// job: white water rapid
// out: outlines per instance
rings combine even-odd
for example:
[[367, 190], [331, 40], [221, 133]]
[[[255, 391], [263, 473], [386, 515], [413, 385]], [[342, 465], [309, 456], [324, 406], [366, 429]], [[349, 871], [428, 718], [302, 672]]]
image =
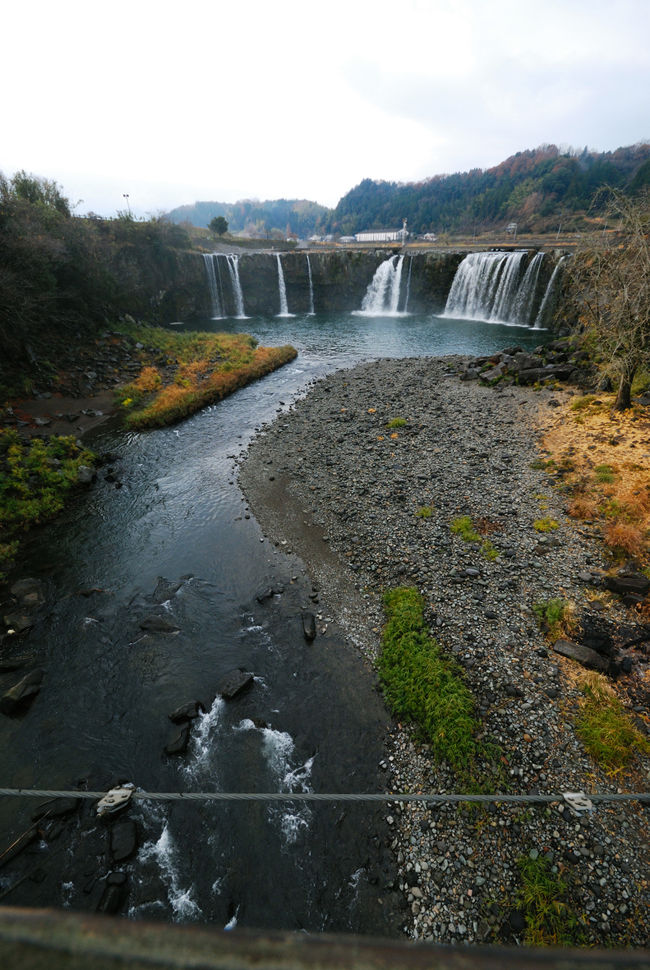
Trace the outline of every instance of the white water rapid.
[[398, 310], [402, 272], [404, 259], [403, 255], [394, 255], [385, 260], [378, 267], [363, 299], [360, 314], [370, 316], [396, 316], [400, 314]]
[[309, 254], [307, 253], [306, 255], [309, 285], [309, 315], [311, 316], [315, 315], [314, 304], [313, 282]]
[[468, 254], [459, 265], [450, 290], [443, 317], [499, 323], [522, 326], [539, 326], [540, 315], [557, 271], [557, 266], [550, 281], [538, 312], [539, 286], [540, 275], [544, 254], [536, 253], [530, 260], [524, 272], [523, 267], [528, 252], [524, 250], [512, 252], [485, 252]]
[[285, 282], [281, 258], [279, 252], [276, 256], [277, 262], [280, 311], [276, 316], [283, 317], [289, 317], [294, 315], [289, 313], [287, 299]]

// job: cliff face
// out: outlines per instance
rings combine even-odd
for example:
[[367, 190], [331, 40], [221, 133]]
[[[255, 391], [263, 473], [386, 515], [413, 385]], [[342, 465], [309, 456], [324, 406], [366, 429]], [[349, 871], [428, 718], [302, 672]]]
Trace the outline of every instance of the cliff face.
[[[377, 269], [392, 254], [388, 251], [357, 251], [336, 250], [325, 252], [290, 252], [281, 254], [281, 265], [289, 313], [308, 313], [312, 305], [317, 312], [347, 312], [360, 309], [363, 299]], [[416, 253], [405, 257], [403, 272], [404, 286], [410, 273], [409, 311], [440, 311], [443, 307], [457, 267], [463, 256], [458, 253]], [[280, 313], [280, 288], [277, 253], [252, 253], [241, 255], [238, 260], [238, 271], [246, 315], [266, 315]], [[235, 314], [231, 282], [225, 256], [219, 256], [220, 279], [225, 315]], [[201, 283], [209, 306], [208, 286], [202, 259], [197, 259], [202, 275]], [[201, 297], [196, 293], [197, 306], [201, 306]], [[310, 271], [312, 290], [310, 294]]]

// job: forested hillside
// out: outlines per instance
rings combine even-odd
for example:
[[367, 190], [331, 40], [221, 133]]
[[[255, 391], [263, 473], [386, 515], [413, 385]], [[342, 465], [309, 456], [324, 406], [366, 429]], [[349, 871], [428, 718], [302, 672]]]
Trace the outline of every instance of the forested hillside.
[[490, 229], [501, 229], [509, 221], [517, 221], [520, 231], [535, 232], [555, 229], [561, 221], [565, 228], [580, 228], [597, 189], [605, 184], [632, 193], [650, 183], [650, 144], [640, 144], [605, 153], [570, 150], [562, 153], [554, 144], [518, 153], [491, 169], [437, 176], [417, 183], [400, 183], [365, 179], [342, 198], [333, 211], [327, 226], [329, 232], [352, 234], [364, 229], [398, 227], [406, 217], [410, 232], [457, 232], [472, 233]]
[[262, 237], [275, 233], [283, 237], [289, 233], [305, 238], [321, 230], [325, 222], [331, 214], [331, 210], [314, 202], [303, 200], [289, 200], [282, 199], [273, 201], [243, 200], [233, 203], [225, 203], [204, 201], [178, 207], [168, 213], [167, 218], [175, 223], [188, 222], [194, 226], [207, 227], [214, 216], [222, 216], [226, 219], [231, 233], [247, 232], [253, 235]]
[[55, 182], [18, 172], [10, 179], [0, 173], [0, 387], [27, 361], [34, 362], [56, 352], [56, 342], [69, 343], [112, 323], [126, 312], [154, 322], [164, 316], [174, 318], [175, 306], [168, 307], [171, 288], [179, 273], [180, 252], [190, 248], [190, 239], [182, 228], [160, 219], [138, 222], [126, 213], [113, 220], [74, 217], [68, 201]]

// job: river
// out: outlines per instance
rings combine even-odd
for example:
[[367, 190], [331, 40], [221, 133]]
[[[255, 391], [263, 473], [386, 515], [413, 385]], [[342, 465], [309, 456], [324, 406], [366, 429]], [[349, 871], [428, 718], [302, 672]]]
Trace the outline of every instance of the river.
[[[295, 362], [172, 428], [136, 434], [105, 426], [89, 446], [112, 457], [109, 465], [122, 488], [100, 471], [98, 482], [53, 524], [30, 536], [20, 570], [45, 582], [46, 604], [20, 649], [46, 670], [42, 691], [22, 719], [0, 718], [1, 776], [5, 786], [101, 790], [127, 778], [147, 791], [365, 791], [381, 787], [382, 736], [390, 725], [371, 674], [334, 622], [311, 644], [302, 634], [301, 609], [320, 609], [302, 563], [266, 541], [236, 484], [236, 460], [258, 429], [304, 394], [310, 382], [335, 369], [373, 358], [488, 353], [515, 343], [528, 349], [547, 339], [543, 331], [420, 315], [377, 318], [342, 314], [204, 321], [204, 329], [251, 332], [262, 344], [292, 343], [300, 352]], [[122, 911], [135, 919], [159, 919], [317, 931], [393, 932], [397, 924], [382, 813], [367, 808], [139, 803], [128, 811], [138, 828], [139, 851], [120, 865], [110, 861], [107, 826], [96, 821], [89, 803], [0, 871], [0, 892], [9, 904], [96, 908], [110, 871], [126, 874]], [[197, 698], [207, 711], [195, 722], [186, 755], [166, 757], [170, 711]], [[0, 799], [0, 852], [29, 826], [34, 800]], [[235, 667], [255, 673], [252, 689], [230, 703], [217, 697], [218, 682]], [[179, 629], [176, 633], [145, 632], [139, 622], [150, 614], [161, 614]], [[0, 687], [6, 689], [18, 676], [4, 673]]]

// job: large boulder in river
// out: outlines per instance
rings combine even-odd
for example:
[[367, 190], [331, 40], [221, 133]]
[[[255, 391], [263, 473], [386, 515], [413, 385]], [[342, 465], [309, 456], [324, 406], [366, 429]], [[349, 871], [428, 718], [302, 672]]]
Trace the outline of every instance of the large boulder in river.
[[253, 674], [242, 669], [238, 668], [229, 672], [221, 681], [218, 688], [218, 693], [224, 698], [229, 700], [234, 698], [252, 685], [254, 678]]
[[44, 674], [42, 668], [37, 668], [26, 675], [0, 698], [0, 711], [7, 716], [14, 716], [22, 711], [34, 698], [40, 690]]

